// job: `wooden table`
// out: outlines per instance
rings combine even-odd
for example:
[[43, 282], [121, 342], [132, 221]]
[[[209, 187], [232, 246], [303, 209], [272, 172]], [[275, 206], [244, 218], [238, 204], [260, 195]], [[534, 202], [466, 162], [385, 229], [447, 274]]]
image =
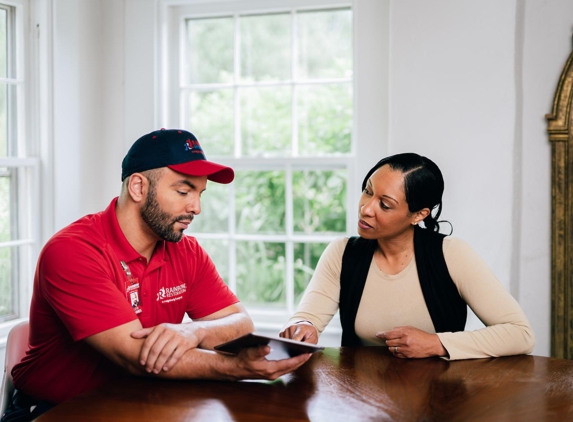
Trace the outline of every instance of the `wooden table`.
[[407, 360], [392, 357], [384, 347], [361, 347], [357, 348], [327, 348], [294, 373], [272, 382], [168, 381], [133, 377], [90, 391], [59, 405], [40, 417], [38, 421], [161, 421], [293, 421], [316, 420], [332, 422], [383, 420], [416, 421], [422, 420], [451, 421], [573, 421], [573, 361], [533, 356], [521, 356], [448, 362], [438, 358]]

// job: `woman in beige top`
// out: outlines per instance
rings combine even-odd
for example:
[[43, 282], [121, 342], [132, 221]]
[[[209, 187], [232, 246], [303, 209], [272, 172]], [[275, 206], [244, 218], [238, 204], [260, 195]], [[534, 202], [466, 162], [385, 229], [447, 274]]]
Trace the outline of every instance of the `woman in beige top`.
[[[440, 236], [438, 219], [441, 212], [444, 183], [440, 169], [430, 159], [411, 153], [389, 156], [381, 161], [366, 175], [359, 204], [358, 238], [341, 238], [334, 241], [326, 248], [296, 312], [280, 335], [287, 338], [316, 343], [319, 336], [339, 308], [343, 330], [342, 345], [386, 345], [395, 356], [403, 358], [418, 358], [437, 356], [452, 359], [480, 358], [530, 353], [534, 345], [534, 334], [526, 317], [515, 299], [508, 293], [485, 263], [462, 239]], [[464, 331], [468, 305], [487, 327], [473, 331]], [[421, 221], [426, 228], [418, 227]]]

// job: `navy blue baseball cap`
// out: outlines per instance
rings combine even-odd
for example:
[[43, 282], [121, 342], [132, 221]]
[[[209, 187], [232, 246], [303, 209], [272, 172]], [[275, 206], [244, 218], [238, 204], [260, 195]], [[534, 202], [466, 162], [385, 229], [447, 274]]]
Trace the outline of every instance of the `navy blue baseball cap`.
[[234, 171], [229, 167], [208, 161], [196, 137], [188, 131], [176, 129], [161, 129], [142, 136], [131, 147], [122, 162], [122, 180], [134, 173], [163, 167], [167, 167], [177, 172], [192, 176], [207, 176], [208, 180], [224, 184], [232, 182], [234, 178]]

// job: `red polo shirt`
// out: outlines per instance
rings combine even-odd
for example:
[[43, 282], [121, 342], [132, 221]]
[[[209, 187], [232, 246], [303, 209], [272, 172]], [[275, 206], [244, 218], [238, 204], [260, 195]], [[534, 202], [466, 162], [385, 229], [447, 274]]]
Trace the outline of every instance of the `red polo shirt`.
[[[239, 301], [222, 280], [210, 258], [193, 237], [186, 236], [178, 243], [159, 241], [149, 262], [130, 245], [119, 226], [115, 212], [116, 197], [105, 211], [84, 217], [63, 229], [51, 238], [41, 252], [36, 271], [30, 313], [30, 348], [22, 362], [16, 365], [12, 371], [16, 388], [35, 398], [59, 403], [82, 392], [101, 385], [123, 371], [81, 340], [85, 338], [139, 318], [143, 327], [150, 327], [163, 323], [180, 323], [186, 311], [191, 319], [207, 316]], [[139, 281], [138, 293], [140, 313], [136, 314], [126, 291], [129, 281], [121, 261], [127, 264], [133, 278]]]

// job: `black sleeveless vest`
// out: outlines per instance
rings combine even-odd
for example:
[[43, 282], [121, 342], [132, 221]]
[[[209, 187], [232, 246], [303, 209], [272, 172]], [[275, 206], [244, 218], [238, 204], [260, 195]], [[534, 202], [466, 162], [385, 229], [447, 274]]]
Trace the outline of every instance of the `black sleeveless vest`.
[[[456, 286], [449, 274], [443, 254], [442, 246], [445, 235], [424, 229], [416, 226], [414, 234], [414, 250], [418, 275], [425, 302], [437, 333], [463, 331], [465, 327], [467, 316], [467, 305], [459, 294]], [[377, 240], [369, 240], [358, 237], [351, 237], [348, 242], [343, 255], [340, 279], [340, 300], [339, 305], [342, 330], [342, 346], [357, 346], [362, 344], [355, 332], [355, 320], [369, 270], [377, 244]]]

